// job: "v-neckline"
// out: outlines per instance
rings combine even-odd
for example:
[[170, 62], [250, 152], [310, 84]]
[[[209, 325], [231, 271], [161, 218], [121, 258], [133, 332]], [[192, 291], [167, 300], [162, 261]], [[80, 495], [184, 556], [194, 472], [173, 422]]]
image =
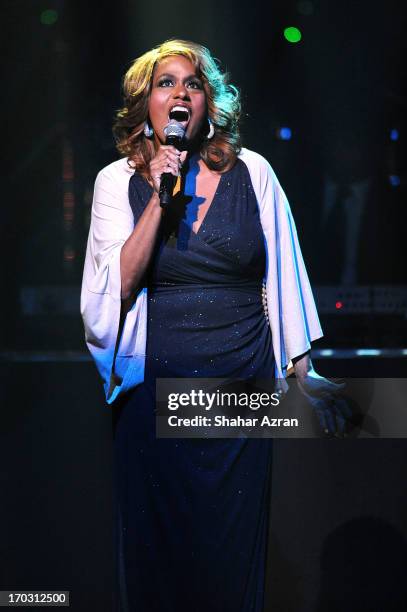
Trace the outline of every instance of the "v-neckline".
[[[214, 205], [223, 186], [223, 183], [225, 179], [225, 175], [227, 175], [231, 172], [231, 168], [228, 171], [222, 172], [212, 199], [211, 203], [206, 212], [201, 222], [197, 231], [192, 230], [192, 225], [188, 224], [185, 218], [181, 218], [181, 222], [185, 224], [193, 235], [197, 237], [201, 234], [201, 230], [206, 223], [207, 222], [207, 218]], [[153, 188], [149, 182], [144, 176], [143, 178], [146, 185], [150, 188], [151, 192], [153, 191]]]
[[202, 227], [204, 226], [208, 216], [215, 203], [218, 196], [223, 179], [225, 173], [221, 173], [218, 183], [215, 190], [210, 204], [206, 211], [204, 216], [197, 230], [195, 232], [193, 228], [193, 222], [190, 226], [187, 222], [185, 218], [181, 220], [187, 225], [193, 235], [198, 236], [201, 232]]

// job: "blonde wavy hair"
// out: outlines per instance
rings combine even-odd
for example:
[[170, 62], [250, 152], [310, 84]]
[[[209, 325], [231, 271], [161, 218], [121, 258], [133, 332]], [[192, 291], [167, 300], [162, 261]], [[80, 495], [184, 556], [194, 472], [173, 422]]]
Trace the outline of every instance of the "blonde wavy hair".
[[241, 110], [240, 94], [237, 88], [229, 82], [228, 73], [223, 73], [207, 48], [195, 43], [178, 39], [171, 39], [149, 51], [134, 61], [125, 75], [123, 82], [123, 96], [124, 106], [117, 112], [113, 130], [117, 149], [123, 156], [127, 156], [135, 169], [145, 176], [149, 175], [148, 166], [155, 153], [153, 142], [144, 136], [144, 125], [148, 118], [148, 108], [154, 70], [157, 63], [170, 56], [179, 55], [188, 59], [196, 68], [198, 77], [202, 80], [206, 96], [208, 115], [213, 124], [215, 132], [213, 138], [209, 140], [203, 136], [200, 155], [209, 168], [222, 173], [232, 167], [241, 148], [239, 126]]

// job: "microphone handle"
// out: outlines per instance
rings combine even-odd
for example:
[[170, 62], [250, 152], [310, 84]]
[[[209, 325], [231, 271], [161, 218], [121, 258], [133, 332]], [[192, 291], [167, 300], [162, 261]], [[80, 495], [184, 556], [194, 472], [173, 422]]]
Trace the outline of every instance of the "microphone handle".
[[[177, 177], [170, 173], [163, 173], [161, 176], [160, 189], [159, 191], [160, 205], [162, 208], [166, 208], [170, 204], [172, 200], [172, 196]], [[166, 139], [166, 145], [170, 145], [174, 146], [179, 149], [182, 140], [178, 137], [169, 135]]]

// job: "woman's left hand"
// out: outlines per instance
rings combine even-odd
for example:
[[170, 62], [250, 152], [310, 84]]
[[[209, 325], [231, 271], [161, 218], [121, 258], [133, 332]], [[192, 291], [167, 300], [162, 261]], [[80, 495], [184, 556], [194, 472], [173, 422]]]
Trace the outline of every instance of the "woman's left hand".
[[321, 427], [326, 437], [344, 437], [346, 426], [346, 420], [351, 417], [352, 413], [345, 399], [339, 395], [345, 385], [342, 383], [335, 383], [326, 378], [321, 376], [309, 364], [305, 372], [303, 368], [296, 369], [297, 383], [301, 392], [309, 401], [316, 413]]

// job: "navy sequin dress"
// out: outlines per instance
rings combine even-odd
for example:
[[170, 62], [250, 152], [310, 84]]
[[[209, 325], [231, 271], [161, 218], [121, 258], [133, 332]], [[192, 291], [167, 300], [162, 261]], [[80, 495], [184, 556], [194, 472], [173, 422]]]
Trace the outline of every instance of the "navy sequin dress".
[[[164, 216], [157, 247], [145, 280], [148, 291], [148, 329], [145, 380], [122, 400], [115, 432], [115, 484], [117, 507], [117, 611], [128, 612], [259, 612], [263, 610], [267, 532], [269, 513], [272, 441], [268, 439], [156, 439], [155, 434], [155, 377], [210, 377], [273, 378], [274, 364], [270, 330], [264, 315], [261, 292], [266, 260], [264, 241], [256, 200], [246, 165], [239, 159], [232, 169], [222, 175], [212, 202], [197, 233], [191, 230], [200, 200], [195, 195], [196, 158], [191, 161], [184, 189]], [[134, 174], [130, 180], [129, 197], [136, 223], [150, 198], [153, 189], [140, 175]]]

